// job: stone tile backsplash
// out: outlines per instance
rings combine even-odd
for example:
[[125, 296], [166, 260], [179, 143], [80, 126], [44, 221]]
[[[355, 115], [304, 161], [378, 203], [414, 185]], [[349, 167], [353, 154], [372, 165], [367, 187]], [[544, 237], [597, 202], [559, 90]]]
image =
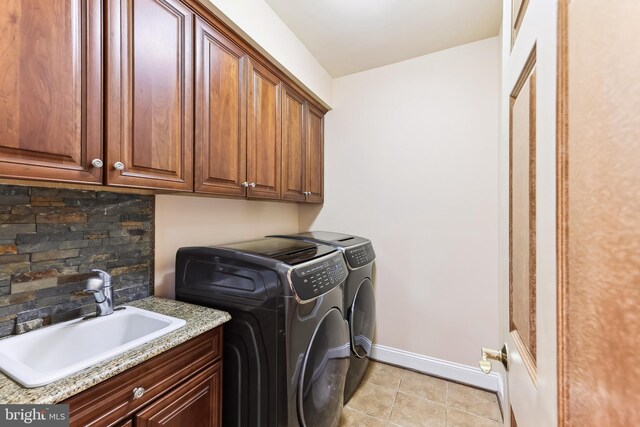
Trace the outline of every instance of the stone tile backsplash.
[[0, 185], [0, 337], [79, 317], [95, 311], [94, 296], [82, 294], [87, 278], [95, 274], [88, 271], [93, 268], [103, 269], [113, 276], [115, 303], [120, 304], [153, 295], [154, 196], [107, 192], [5, 185]]

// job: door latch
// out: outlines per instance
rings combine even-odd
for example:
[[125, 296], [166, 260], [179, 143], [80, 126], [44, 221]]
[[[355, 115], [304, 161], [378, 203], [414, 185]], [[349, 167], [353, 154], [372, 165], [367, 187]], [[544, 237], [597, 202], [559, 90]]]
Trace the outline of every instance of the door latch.
[[508, 352], [506, 344], [500, 350], [496, 350], [484, 348], [482, 348], [482, 359], [479, 363], [480, 368], [484, 374], [488, 374], [492, 371], [492, 366], [490, 360], [493, 360], [501, 362], [506, 370], [508, 370]]

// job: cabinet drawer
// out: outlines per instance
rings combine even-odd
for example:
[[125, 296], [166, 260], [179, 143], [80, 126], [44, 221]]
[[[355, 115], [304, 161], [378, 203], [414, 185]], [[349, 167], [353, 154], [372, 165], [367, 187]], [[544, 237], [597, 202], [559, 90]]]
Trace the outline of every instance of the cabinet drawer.
[[[116, 424], [156, 398], [187, 379], [204, 367], [221, 358], [222, 352], [222, 327], [217, 327], [145, 362], [97, 385], [63, 402], [70, 405], [70, 420], [72, 426], [108, 426]], [[138, 398], [133, 397], [135, 388], [144, 388], [144, 393]]]
[[221, 426], [221, 399], [222, 377], [222, 362], [218, 362], [204, 370], [185, 383], [163, 396], [136, 415], [136, 427], [182, 426], [215, 427]]

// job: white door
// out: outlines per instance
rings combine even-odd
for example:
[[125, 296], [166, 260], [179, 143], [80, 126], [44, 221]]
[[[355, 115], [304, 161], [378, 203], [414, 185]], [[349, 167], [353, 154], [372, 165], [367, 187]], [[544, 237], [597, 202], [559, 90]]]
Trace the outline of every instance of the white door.
[[507, 351], [508, 370], [501, 369], [505, 379], [504, 409], [505, 423], [522, 427], [549, 427], [557, 425], [557, 366], [556, 309], [557, 272], [556, 257], [556, 116], [558, 4], [556, 0], [504, 0], [503, 10], [502, 85], [502, 104], [500, 154], [500, 276], [503, 335]]

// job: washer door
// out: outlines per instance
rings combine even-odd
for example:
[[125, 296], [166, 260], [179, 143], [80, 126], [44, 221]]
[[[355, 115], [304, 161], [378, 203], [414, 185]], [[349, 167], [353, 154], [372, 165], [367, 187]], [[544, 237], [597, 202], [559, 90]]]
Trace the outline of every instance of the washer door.
[[351, 340], [351, 348], [354, 354], [360, 358], [364, 358], [370, 355], [372, 347], [372, 341], [375, 328], [375, 299], [373, 286], [369, 279], [365, 279], [360, 285], [355, 295], [349, 311], [349, 321]]
[[348, 329], [340, 310], [333, 308], [327, 312], [319, 324], [314, 333], [306, 353], [301, 374], [298, 392], [298, 408], [302, 427], [334, 427], [339, 425], [342, 410], [345, 381], [349, 363], [349, 342]]

